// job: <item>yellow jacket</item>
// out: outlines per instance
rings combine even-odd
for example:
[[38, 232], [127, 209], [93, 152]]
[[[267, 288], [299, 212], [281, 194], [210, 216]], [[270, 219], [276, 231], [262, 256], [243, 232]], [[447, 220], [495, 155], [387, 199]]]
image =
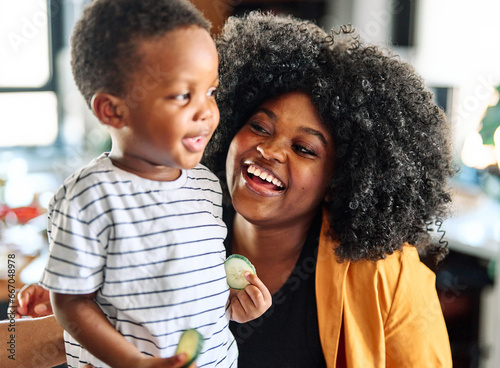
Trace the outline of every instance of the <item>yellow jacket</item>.
[[343, 320], [345, 337], [346, 359], [349, 368], [370, 368], [374, 367], [405, 368], [427, 368], [452, 367], [452, 360], [448, 334], [435, 287], [435, 274], [420, 261], [416, 248], [408, 245], [400, 252], [395, 252], [382, 261], [338, 262], [333, 250], [337, 245], [325, 236], [325, 231], [329, 226], [324, 218], [319, 245], [316, 275], [316, 293], [320, 335], [321, 343], [328, 368], [335, 368], [341, 325]]

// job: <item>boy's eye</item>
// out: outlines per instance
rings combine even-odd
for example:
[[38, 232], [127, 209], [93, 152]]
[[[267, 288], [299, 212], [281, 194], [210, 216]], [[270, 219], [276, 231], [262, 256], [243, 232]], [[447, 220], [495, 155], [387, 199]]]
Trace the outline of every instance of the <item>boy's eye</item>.
[[210, 97], [215, 97], [217, 92], [217, 88], [212, 88], [207, 92], [207, 96]]
[[186, 94], [181, 94], [173, 96], [173, 99], [177, 100], [182, 101], [188, 100], [190, 98], [190, 94], [188, 93], [184, 93]]

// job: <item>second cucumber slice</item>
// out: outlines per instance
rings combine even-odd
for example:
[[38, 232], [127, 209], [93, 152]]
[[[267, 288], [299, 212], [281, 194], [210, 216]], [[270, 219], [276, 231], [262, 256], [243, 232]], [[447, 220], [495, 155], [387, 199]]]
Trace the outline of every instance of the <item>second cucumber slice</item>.
[[181, 336], [176, 350], [176, 354], [186, 353], [188, 360], [184, 367], [188, 367], [197, 358], [201, 351], [204, 343], [204, 339], [202, 335], [195, 329], [188, 329], [183, 332]]

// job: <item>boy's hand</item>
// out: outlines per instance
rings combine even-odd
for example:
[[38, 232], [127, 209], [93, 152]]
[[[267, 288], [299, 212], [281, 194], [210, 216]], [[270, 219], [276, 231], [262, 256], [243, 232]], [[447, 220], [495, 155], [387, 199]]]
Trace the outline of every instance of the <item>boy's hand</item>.
[[35, 284], [26, 285], [17, 293], [17, 308], [12, 308], [14, 306], [10, 306], [16, 315], [16, 319], [22, 316], [38, 317], [52, 315], [53, 313], [52, 307], [50, 303], [49, 291], [40, 286]]
[[[149, 357], [142, 359], [135, 363], [134, 367], [137, 368], [183, 368], [187, 360], [187, 356], [184, 354], [180, 354], [175, 356], [168, 358]], [[188, 368], [197, 368], [196, 364], [192, 363]], [[90, 365], [86, 365], [85, 368], [95, 368]]]
[[[134, 367], [141, 368], [183, 368], [189, 358], [184, 354], [180, 354], [169, 358], [148, 357], [139, 361]], [[188, 368], [197, 368], [196, 364], [192, 363]]]
[[271, 306], [272, 302], [271, 294], [267, 288], [257, 276], [249, 272], [245, 273], [245, 278], [251, 283], [242, 290], [237, 290], [231, 289], [230, 300], [230, 307], [231, 319], [240, 323], [244, 323], [259, 317]]

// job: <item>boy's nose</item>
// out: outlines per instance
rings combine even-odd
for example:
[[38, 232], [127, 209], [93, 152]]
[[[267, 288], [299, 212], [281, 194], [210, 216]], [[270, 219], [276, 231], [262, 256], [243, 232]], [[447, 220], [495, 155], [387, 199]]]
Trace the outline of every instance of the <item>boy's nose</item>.
[[194, 121], [202, 121], [208, 119], [210, 119], [213, 115], [213, 109], [212, 104], [208, 101], [204, 101], [199, 104], [199, 105], [194, 117]]

